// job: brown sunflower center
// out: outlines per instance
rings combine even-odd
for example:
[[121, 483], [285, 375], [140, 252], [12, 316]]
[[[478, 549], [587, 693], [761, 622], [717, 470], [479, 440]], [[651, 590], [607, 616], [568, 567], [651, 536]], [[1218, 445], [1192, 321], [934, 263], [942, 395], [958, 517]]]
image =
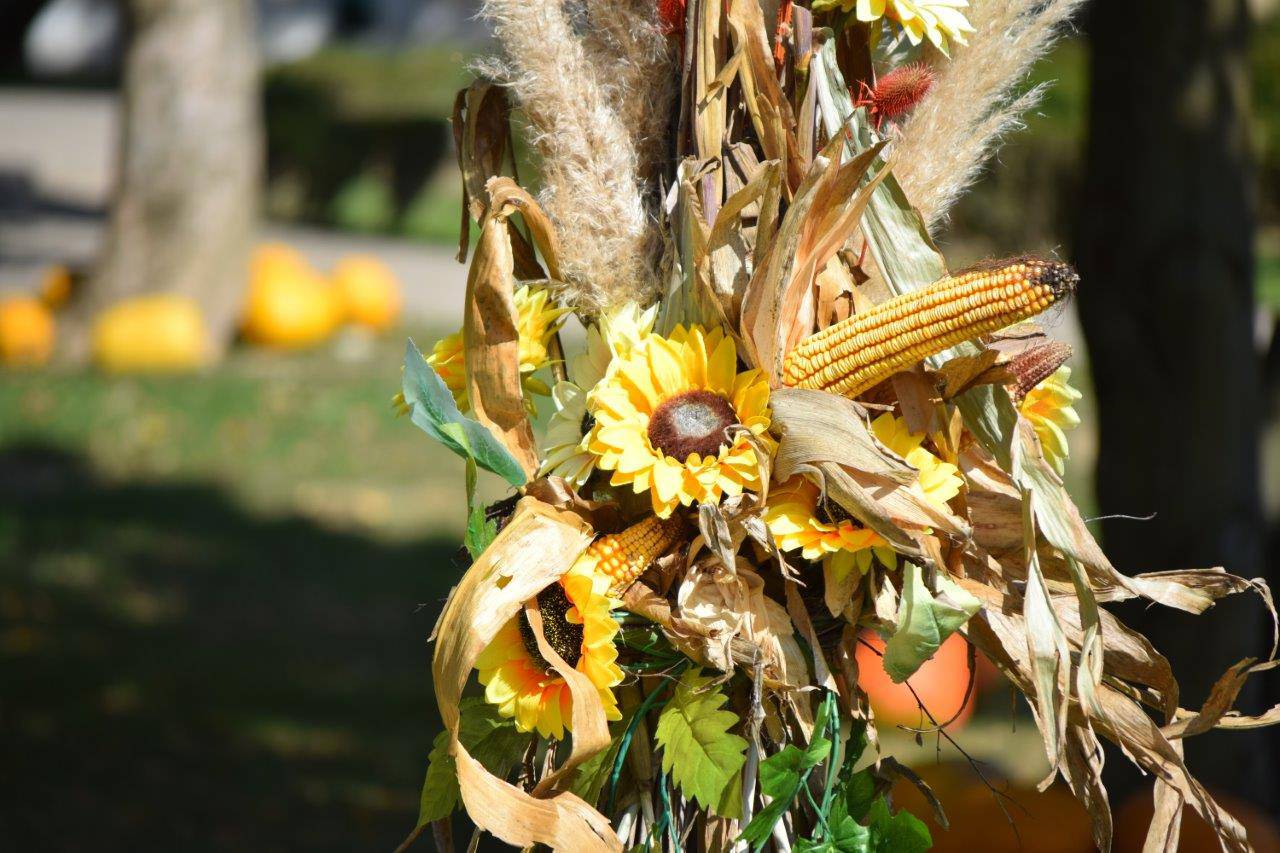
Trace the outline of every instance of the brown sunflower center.
[[[583, 625], [569, 622], [566, 615], [572, 605], [560, 583], [552, 583], [537, 596], [544, 637], [555, 651], [571, 667], [575, 667], [581, 655], [583, 636]], [[544, 672], [551, 674], [555, 670], [539, 651], [538, 644], [531, 626], [522, 608], [519, 615], [519, 626], [524, 646], [531, 658], [540, 664]]]
[[703, 456], [714, 456], [728, 442], [727, 429], [737, 422], [737, 415], [731, 403], [723, 396], [707, 390], [695, 390], [682, 393], [666, 400], [658, 406], [651, 416], [648, 428], [648, 435], [651, 445], [667, 456], [683, 461], [695, 452]]
[[844, 522], [853, 522], [853, 517], [840, 504], [829, 497], [821, 497], [815, 507], [814, 517], [824, 524], [836, 526]]

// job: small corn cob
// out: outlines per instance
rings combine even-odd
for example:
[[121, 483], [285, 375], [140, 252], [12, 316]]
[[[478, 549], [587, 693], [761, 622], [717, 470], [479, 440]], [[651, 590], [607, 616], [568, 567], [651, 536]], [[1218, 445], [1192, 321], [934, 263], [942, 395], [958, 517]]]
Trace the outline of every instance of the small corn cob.
[[1073, 293], [1079, 278], [1068, 264], [1024, 258], [980, 266], [948, 276], [921, 290], [900, 296], [827, 328], [801, 341], [785, 359], [783, 381], [790, 386], [819, 390], [854, 397], [925, 358], [971, 338], [1026, 320]]
[[1067, 344], [1051, 341], [1022, 352], [1009, 361], [1006, 368], [1011, 380], [1006, 386], [1015, 404], [1021, 404], [1031, 390], [1056, 372], [1072, 356], [1072, 348]]
[[648, 569], [650, 565], [672, 547], [683, 533], [684, 522], [678, 517], [663, 519], [652, 516], [618, 533], [601, 536], [588, 547], [587, 555], [597, 559], [599, 569], [613, 580], [609, 594], [619, 595]]

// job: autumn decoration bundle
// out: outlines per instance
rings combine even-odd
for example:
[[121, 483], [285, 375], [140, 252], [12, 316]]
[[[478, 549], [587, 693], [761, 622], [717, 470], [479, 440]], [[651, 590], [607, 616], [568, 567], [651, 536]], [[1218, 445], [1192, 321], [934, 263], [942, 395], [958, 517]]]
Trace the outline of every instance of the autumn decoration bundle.
[[[1214, 568], [1125, 576], [1106, 560], [1060, 479], [1076, 417], [1067, 348], [1033, 322], [1088, 284], [1055, 258], [1017, 257], [950, 271], [930, 238], [999, 138], [1040, 94], [1019, 87], [1026, 71], [1077, 8], [1080, 0], [811, 0], [483, 0], [500, 49], [455, 101], [454, 130], [464, 191], [460, 260], [470, 260], [461, 330], [427, 348], [407, 347], [399, 409], [467, 462], [467, 569], [454, 587], [433, 634], [433, 685], [444, 727], [431, 753], [416, 832], [449, 844], [449, 814], [461, 806], [478, 830], [517, 847], [571, 850], [924, 850], [931, 843], [926, 825], [885, 796], [896, 775], [919, 781], [881, 748], [854, 649], [872, 631], [888, 677], [902, 683], [957, 632], [1025, 695], [1051, 767], [1089, 811], [1096, 845], [1109, 848], [1112, 818], [1101, 778], [1104, 737], [1153, 777], [1156, 807], [1147, 849], [1174, 850], [1184, 805], [1201, 814], [1229, 850], [1249, 849], [1244, 830], [1190, 774], [1180, 740], [1212, 729], [1268, 725], [1280, 711], [1252, 718], [1230, 709], [1245, 679], [1275, 662], [1246, 660], [1226, 673], [1200, 711], [1183, 710], [1167, 660], [1102, 606], [1133, 597], [1198, 614], [1224, 596], [1267, 587]], [[521, 132], [538, 155], [538, 196], [523, 187], [513, 141]], [[476, 497], [479, 468], [505, 479], [511, 495], [487, 507]]]

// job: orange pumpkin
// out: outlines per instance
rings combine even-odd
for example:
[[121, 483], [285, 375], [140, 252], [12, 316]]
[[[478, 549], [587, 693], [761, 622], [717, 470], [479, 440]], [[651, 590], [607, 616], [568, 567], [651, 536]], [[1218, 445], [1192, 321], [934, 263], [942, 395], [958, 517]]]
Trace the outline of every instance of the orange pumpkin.
[[353, 255], [345, 258], [337, 264], [332, 275], [332, 281], [343, 307], [345, 317], [348, 322], [366, 327], [375, 331], [384, 331], [394, 324], [399, 315], [401, 302], [398, 280], [393, 272], [381, 261], [375, 257], [367, 255]]
[[299, 253], [285, 245], [269, 244], [255, 251], [251, 269], [251, 278], [242, 320], [242, 329], [247, 341], [280, 348], [298, 348], [313, 345], [329, 337], [340, 322], [340, 308], [336, 295], [320, 275], [313, 270]]
[[1006, 796], [1000, 797], [1008, 813], [1007, 817], [996, 796], [966, 764], [928, 764], [914, 768], [939, 798], [949, 822], [950, 828], [945, 831], [934, 819], [932, 808], [915, 786], [901, 780], [895, 783], [892, 794], [895, 804], [908, 810], [928, 825], [933, 841], [932, 853], [968, 853], [977, 849], [989, 853], [1087, 853], [1093, 850], [1090, 820], [1086, 812], [1064, 784], [1056, 783], [1043, 793], [1028, 785], [1010, 785], [999, 779], [990, 780]]
[[34, 366], [45, 364], [52, 354], [55, 337], [55, 321], [47, 307], [40, 300], [24, 295], [13, 295], [0, 298], [0, 363], [11, 365]]
[[[972, 716], [973, 700], [961, 708], [968, 682], [967, 643], [959, 634], [953, 634], [941, 646], [932, 658], [924, 663], [907, 681], [937, 722], [943, 722], [958, 714], [954, 726], [962, 726]], [[883, 641], [874, 632], [866, 632], [862, 638], [876, 651], [859, 642], [856, 655], [859, 670], [859, 684], [868, 696], [878, 724], [882, 727], [900, 725], [918, 727], [930, 725], [907, 684], [894, 684], [884, 670], [880, 654], [884, 648]]]
[[95, 363], [104, 370], [115, 373], [138, 372], [183, 372], [195, 369], [206, 363], [210, 354], [209, 338], [199, 306], [191, 298], [174, 294], [152, 294], [123, 300], [111, 306], [96, 317], [92, 328], [92, 352]]

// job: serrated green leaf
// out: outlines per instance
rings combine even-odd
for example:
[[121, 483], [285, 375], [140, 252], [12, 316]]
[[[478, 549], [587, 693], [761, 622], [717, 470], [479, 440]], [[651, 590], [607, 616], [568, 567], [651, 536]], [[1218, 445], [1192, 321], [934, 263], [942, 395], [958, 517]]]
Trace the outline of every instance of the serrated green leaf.
[[523, 469], [498, 438], [482, 424], [461, 414], [449, 389], [411, 340], [407, 341], [402, 382], [402, 390], [413, 423], [461, 457], [473, 459], [477, 465], [500, 476], [514, 487], [522, 486], [527, 481]]
[[932, 845], [931, 835], [926, 825], [908, 811], [901, 810], [891, 815], [886, 799], [882, 795], [872, 804], [868, 817], [868, 827], [870, 831], [871, 845], [870, 849], [876, 853], [925, 853]]
[[471, 508], [464, 537], [464, 544], [469, 554], [473, 560], [478, 559], [483, 552], [497, 535], [497, 526], [495, 522], [486, 518], [485, 507], [478, 505]]
[[980, 601], [942, 573], [937, 576], [938, 593], [936, 598], [924, 584], [920, 567], [908, 562], [905, 569], [902, 598], [899, 607], [897, 628], [887, 641], [883, 658], [884, 669], [895, 683], [902, 683], [936, 652], [940, 645], [981, 607]]
[[712, 683], [714, 677], [701, 675], [700, 670], [692, 669], [685, 672], [660, 717], [655, 732], [656, 741], [663, 749], [662, 768], [690, 799], [696, 799], [704, 808], [713, 809], [723, 801], [725, 791], [745, 762], [746, 740], [728, 731], [740, 721], [736, 714], [721, 707], [728, 698]]
[[[521, 758], [532, 739], [532, 733], [520, 733], [512, 720], [501, 717], [496, 708], [477, 697], [467, 697], [460, 702], [459, 740], [472, 756], [493, 774], [503, 778]], [[448, 752], [448, 732], [441, 732], [436, 736], [429, 757], [429, 763], [420, 798], [419, 826], [448, 816], [457, 806], [460, 794], [457, 780], [455, 759]]]

